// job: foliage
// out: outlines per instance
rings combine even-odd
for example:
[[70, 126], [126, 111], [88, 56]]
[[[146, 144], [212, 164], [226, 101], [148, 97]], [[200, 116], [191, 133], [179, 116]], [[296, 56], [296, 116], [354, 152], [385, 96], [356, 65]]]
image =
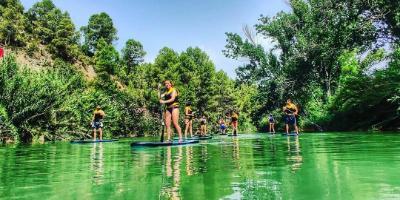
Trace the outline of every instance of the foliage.
[[2, 0], [0, 3], [0, 44], [2, 43], [5, 45], [22, 46], [25, 44], [27, 35], [26, 34], [26, 30], [27, 22], [26, 18], [23, 13], [24, 9], [21, 3], [17, 0]]
[[95, 63], [96, 67], [96, 72], [99, 73], [106, 73], [112, 75], [114, 74], [117, 68], [119, 61], [119, 55], [118, 53], [112, 45], [107, 44], [105, 40], [101, 39], [98, 43], [97, 50], [94, 56]]
[[1, 62], [0, 73], [0, 104], [3, 105], [9, 117], [10, 121], [18, 130], [20, 137], [23, 141], [29, 141], [37, 138], [42, 135], [51, 138], [50, 132], [55, 128], [52, 123], [54, 122], [54, 114], [65, 99], [69, 95], [78, 87], [82, 86], [82, 78], [76, 72], [76, 75], [69, 75], [70, 72], [66, 72], [64, 68], [56, 68], [53, 70], [47, 70], [39, 73], [31, 71], [27, 69], [21, 69], [17, 66], [13, 57], [7, 57]]
[[[239, 83], [249, 83], [256, 84], [258, 91], [254, 96], [253, 104], [259, 112], [252, 113], [251, 117], [254, 124], [265, 121], [265, 114], [273, 112], [289, 97], [293, 98], [301, 107], [300, 114], [305, 119], [301, 122], [302, 127], [323, 125], [327, 128], [344, 130], [375, 127], [379, 120], [393, 119], [393, 105], [387, 101], [389, 96], [393, 96], [394, 89], [377, 83], [377, 81], [387, 82], [383, 78], [394, 72], [391, 68], [374, 71], [374, 66], [383, 65], [386, 54], [380, 47], [384, 46], [389, 47], [388, 42], [394, 44], [399, 38], [399, 2], [380, 0], [367, 2], [359, 0], [353, 1], [331, 0], [317, 1], [289, 0], [292, 12], [278, 12], [275, 17], [262, 16], [259, 23], [255, 27], [262, 36], [272, 39], [276, 45], [270, 52], [252, 40], [244, 40], [236, 33], [227, 33], [227, 44], [224, 52], [227, 57], [238, 59], [246, 58], [248, 62], [237, 69]], [[361, 103], [371, 105], [362, 109]], [[379, 109], [386, 110], [384, 115]], [[397, 82], [396, 77], [390, 81]], [[350, 115], [352, 110], [355, 115]], [[371, 113], [376, 116], [370, 117]]]
[[[237, 79], [232, 81], [223, 71], [216, 71], [214, 63], [204, 51], [197, 47], [189, 47], [181, 53], [167, 47], [162, 48], [153, 63], [143, 63], [146, 53], [141, 42], [130, 38], [125, 44], [120, 56], [113, 43], [117, 38], [117, 31], [110, 16], [104, 12], [91, 16], [87, 25], [79, 29], [83, 35], [83, 43], [80, 47], [80, 37], [69, 14], [58, 9], [51, 0], [43, 0], [36, 3], [25, 13], [19, 0], [2, 0], [0, 4], [0, 42], [8, 46], [25, 47], [29, 56], [44, 48], [52, 54], [54, 62], [37, 71], [19, 67], [12, 56], [7, 57], [0, 63], [0, 140], [52, 140], [90, 137], [90, 122], [94, 106], [99, 105], [106, 111], [105, 126], [105, 135], [111, 137], [123, 135], [152, 135], [158, 132], [160, 106], [157, 95], [158, 84], [165, 80], [172, 80], [178, 91], [182, 111], [185, 103], [190, 101], [197, 117], [205, 113], [211, 125], [231, 110], [239, 111], [240, 130], [265, 130], [268, 114], [273, 114], [278, 123], [278, 128], [282, 128], [282, 107], [287, 98], [292, 98], [300, 109], [300, 124], [303, 128], [344, 130], [367, 129], [390, 129], [400, 125], [398, 114], [400, 107], [400, 55], [398, 46], [400, 34], [400, 5], [399, 1], [381, 0], [366, 1], [322, 0], [290, 0], [291, 12], [278, 12], [274, 17], [261, 16], [255, 27], [257, 31], [256, 37], [265, 37], [273, 40], [274, 48], [268, 49], [249, 36], [245, 40], [237, 33], [226, 33], [227, 43], [223, 53], [229, 58], [247, 61], [236, 69]], [[78, 62], [94, 65], [96, 76], [93, 81], [86, 80], [81, 72], [70, 64]]]
[[30, 8], [26, 14], [29, 24], [27, 29], [34, 42], [35, 40], [39, 41], [42, 45], [47, 45], [50, 52], [57, 57], [68, 61], [73, 59], [77, 57], [79, 53], [78, 41], [78, 37], [75, 31], [75, 27], [72, 20], [67, 12], [63, 12], [55, 6], [52, 0], [42, 0], [42, 1], [35, 3], [32, 8]]
[[141, 43], [140, 42], [133, 39], [129, 39], [126, 43], [124, 48], [122, 50], [122, 56], [124, 63], [126, 67], [126, 72], [128, 75], [132, 72], [133, 72], [136, 67], [144, 61], [144, 57], [146, 54]]
[[[80, 38], [68, 13], [57, 8], [52, 0], [42, 0], [37, 2], [25, 13], [20, 1], [7, 0], [1, 1], [0, 40], [7, 45], [25, 47], [28, 55], [35, 56], [38, 51], [42, 52], [47, 51], [51, 53], [54, 60], [42, 68], [34, 70], [18, 66], [12, 56], [4, 59], [0, 67], [0, 108], [2, 119], [0, 139], [3, 141], [7, 140], [22, 141], [53, 140], [90, 137], [91, 129], [89, 125], [94, 107], [100, 105], [106, 113], [105, 124], [105, 135], [109, 137], [124, 135], [153, 135], [158, 133], [160, 107], [157, 95], [158, 84], [167, 79], [172, 80], [178, 90], [182, 110], [186, 102], [190, 101], [197, 117], [204, 113], [212, 123], [234, 108], [242, 113], [240, 119], [246, 129], [253, 129], [245, 110], [250, 108], [250, 94], [254, 93], [254, 87], [251, 87], [251, 93], [247, 93], [249, 88], [239, 86], [222, 71], [217, 72], [213, 63], [206, 53], [197, 47], [190, 47], [181, 53], [167, 47], [162, 48], [153, 63], [143, 63], [146, 53], [140, 41], [129, 39], [122, 50], [121, 58], [113, 45], [117, 31], [109, 15], [105, 13], [96, 14], [91, 16], [87, 25], [81, 28], [84, 40], [81, 47], [79, 43]], [[68, 63], [81, 63], [94, 65], [96, 76], [93, 81], [86, 80], [80, 70]], [[181, 115], [181, 123], [185, 116]], [[247, 98], [241, 99], [242, 94]]]
[[117, 31], [115, 27], [114, 26], [113, 22], [109, 15], [103, 12], [101, 13], [92, 15], [89, 19], [88, 25], [86, 26], [81, 27], [81, 30], [84, 36], [84, 40], [83, 49], [86, 54], [91, 56], [95, 54], [99, 42], [102, 38], [106, 44], [111, 45], [113, 41], [117, 39], [116, 35]]
[[[5, 119], [6, 124], [9, 129], [18, 134], [14, 139], [20, 138], [23, 141], [27, 141], [36, 140], [42, 137], [46, 140], [68, 139], [72, 137], [83, 138], [90, 137], [91, 130], [90, 125], [93, 109], [99, 104], [106, 113], [105, 124], [106, 124], [105, 135], [110, 137], [114, 135], [147, 134], [157, 132], [158, 126], [157, 116], [138, 106], [134, 97], [127, 92], [119, 90], [115, 85], [109, 85], [101, 88], [86, 85], [82, 75], [66, 63], [59, 61], [51, 68], [38, 72], [34, 72], [24, 68], [19, 68], [16, 64], [13, 57], [6, 57], [2, 62], [0, 68], [0, 105], [4, 106], [1, 117]], [[2, 138], [7, 137], [2, 133]]]
[[16, 128], [10, 123], [9, 119], [8, 114], [3, 106], [0, 103], [0, 142], [5, 143], [9, 141], [18, 141], [18, 133]]

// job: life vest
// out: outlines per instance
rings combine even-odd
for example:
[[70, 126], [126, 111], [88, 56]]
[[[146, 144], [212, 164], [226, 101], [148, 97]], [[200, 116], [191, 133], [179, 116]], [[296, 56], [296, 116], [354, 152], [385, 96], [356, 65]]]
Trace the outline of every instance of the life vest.
[[94, 121], [99, 121], [103, 119], [104, 117], [103, 113], [100, 109], [99, 111], [94, 111]]
[[166, 103], [167, 107], [171, 108], [169, 107], [178, 107], [179, 105], [178, 93], [175, 88], [171, 87], [165, 94], [164, 97], [167, 102], [168, 100], [172, 99], [172, 95], [175, 90], [176, 92], [176, 96], [173, 102], [167, 103], [167, 105]]
[[297, 109], [296, 105], [292, 103], [288, 103], [290, 104], [286, 104], [285, 108], [286, 106], [285, 113], [289, 114], [293, 114]]
[[232, 118], [232, 121], [237, 121], [238, 119], [238, 114], [234, 113], [233, 114], [231, 118]]
[[188, 115], [191, 115], [192, 114], [192, 110], [190, 106], [188, 106], [186, 107], [188, 111]]
[[192, 119], [192, 110], [190, 106], [187, 106], [186, 108], [188, 112], [187, 116], [185, 112], [185, 115], [187, 119]]

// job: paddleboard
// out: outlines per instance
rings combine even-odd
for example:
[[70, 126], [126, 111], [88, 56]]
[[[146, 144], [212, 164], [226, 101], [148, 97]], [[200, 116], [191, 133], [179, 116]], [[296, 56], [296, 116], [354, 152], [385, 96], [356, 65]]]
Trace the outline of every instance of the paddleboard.
[[233, 137], [237, 137], [238, 135], [239, 134], [233, 135], [235, 134], [229, 134], [226, 136]]
[[212, 139], [212, 136], [196, 136], [198, 137], [194, 137], [191, 139], [196, 140], [203, 140]]
[[[203, 140], [212, 139], [212, 136], [208, 135], [209, 136], [199, 136], [189, 137], [185, 139], [187, 140]], [[179, 138], [175, 138], [174, 136], [174, 141], [177, 140], [179, 140]]]
[[96, 143], [107, 142], [111, 142], [118, 141], [118, 139], [111, 139], [109, 140], [74, 140], [69, 142], [72, 143], [81, 144], [88, 143]]
[[197, 140], [187, 140], [180, 142], [176, 141], [170, 142], [135, 142], [131, 143], [131, 147], [151, 147], [168, 146], [174, 146], [183, 145], [199, 143], [199, 141]]
[[283, 133], [280, 135], [285, 136], [297, 136], [300, 134], [293, 133], [285, 134], [287, 133]]

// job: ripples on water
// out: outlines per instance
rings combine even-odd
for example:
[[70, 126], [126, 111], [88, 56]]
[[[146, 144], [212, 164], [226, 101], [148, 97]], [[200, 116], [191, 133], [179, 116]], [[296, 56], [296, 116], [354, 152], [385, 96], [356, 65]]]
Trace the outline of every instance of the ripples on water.
[[72, 144], [61, 142], [42, 145], [16, 146], [0, 146], [0, 199], [400, 199], [400, 144], [400, 135], [393, 134], [347, 133], [325, 133], [323, 134], [304, 134], [299, 137], [285, 137], [278, 135], [273, 136], [265, 134], [249, 134], [238, 137], [217, 136], [210, 140], [187, 146], [151, 148], [129, 148], [130, 141], [126, 140], [113, 143], [95, 144]]

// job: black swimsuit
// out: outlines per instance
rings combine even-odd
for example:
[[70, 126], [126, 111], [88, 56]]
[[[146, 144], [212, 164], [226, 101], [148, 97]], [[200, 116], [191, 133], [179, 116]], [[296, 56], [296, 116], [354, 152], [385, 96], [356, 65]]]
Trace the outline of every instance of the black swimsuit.
[[[173, 102], [165, 104], [167, 105], [167, 111], [171, 113], [172, 115], [172, 113], [175, 108], [179, 108], [179, 102], [178, 95], [177, 95], [174, 100]], [[172, 94], [175, 89], [171, 89], [173, 90], [169, 90], [171, 91], [167, 93], [165, 95], [165, 100], [170, 100], [172, 98]]]

